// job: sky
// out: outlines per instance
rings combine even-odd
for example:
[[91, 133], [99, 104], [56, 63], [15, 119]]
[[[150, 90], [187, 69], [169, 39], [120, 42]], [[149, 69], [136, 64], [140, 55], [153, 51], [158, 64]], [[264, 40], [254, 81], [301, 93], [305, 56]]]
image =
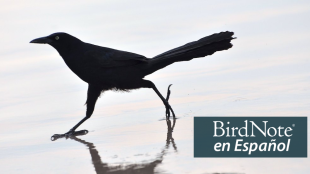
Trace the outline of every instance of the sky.
[[[49, 45], [29, 44], [30, 40], [57, 32], [66, 32], [84, 41], [98, 45], [136, 53], [151, 58], [163, 52], [209, 35], [223, 31], [234, 31], [236, 39], [232, 41], [234, 47], [207, 57], [173, 64], [145, 78], [154, 82], [164, 95], [169, 84], [173, 84], [170, 103], [178, 117], [207, 116], [308, 116], [310, 112], [309, 108], [310, 88], [310, 20], [310, 1], [273, 0], [269, 1], [210, 1], [200, 0], [144, 1], [140, 0], [132, 1], [125, 0], [87, 1], [42, 1], [34, 0], [26, 1], [14, 0], [12, 1], [1, 1], [0, 20], [0, 62], [0, 130], [3, 135], [1, 145], [4, 149], [25, 139], [32, 137], [34, 132], [41, 130], [36, 136], [51, 135], [60, 131], [66, 131], [85, 114], [85, 107], [87, 84], [78, 78], [65, 64], [57, 52]], [[114, 126], [135, 125], [139, 123], [146, 123], [163, 118], [164, 108], [160, 100], [152, 90], [142, 89], [126, 93], [107, 92], [98, 100], [94, 114], [83, 126], [96, 130], [103, 126]], [[105, 123], [97, 122], [105, 119]]]

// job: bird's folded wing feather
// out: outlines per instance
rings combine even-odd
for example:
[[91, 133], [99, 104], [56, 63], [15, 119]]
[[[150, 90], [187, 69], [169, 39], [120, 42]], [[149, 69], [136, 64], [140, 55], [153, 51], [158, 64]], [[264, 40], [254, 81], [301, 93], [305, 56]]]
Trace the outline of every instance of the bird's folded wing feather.
[[126, 66], [134, 65], [140, 63], [149, 61], [147, 60], [149, 59], [144, 56], [137, 54], [129, 52], [117, 50], [109, 48], [100, 47], [100, 49], [95, 49], [87, 51], [85, 54], [86, 57], [91, 59], [95, 62], [102, 67], [109, 68], [113, 67]]

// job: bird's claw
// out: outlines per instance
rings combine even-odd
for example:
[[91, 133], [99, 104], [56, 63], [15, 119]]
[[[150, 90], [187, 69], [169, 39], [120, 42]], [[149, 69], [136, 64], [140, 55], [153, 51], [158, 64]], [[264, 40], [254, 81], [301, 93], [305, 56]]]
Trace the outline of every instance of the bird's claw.
[[60, 138], [63, 138], [64, 136], [64, 134], [55, 134], [51, 137], [51, 141], [54, 141]]

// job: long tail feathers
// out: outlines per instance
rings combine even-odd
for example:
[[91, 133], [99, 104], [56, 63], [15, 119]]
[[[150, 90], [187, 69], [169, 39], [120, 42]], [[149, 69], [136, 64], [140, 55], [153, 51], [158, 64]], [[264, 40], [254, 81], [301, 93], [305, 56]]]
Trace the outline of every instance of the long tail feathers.
[[214, 52], [219, 51], [226, 50], [232, 47], [231, 40], [235, 38], [232, 37], [234, 33], [232, 32], [227, 31], [225, 32], [217, 33], [200, 39], [196, 41], [188, 43], [184, 45], [168, 51], [154, 57], [154, 58], [150, 59], [150, 69], [149, 67], [150, 73], [152, 73], [171, 64], [175, 62], [184, 61], [188, 61], [194, 58], [204, 57], [208, 55], [212, 55]]

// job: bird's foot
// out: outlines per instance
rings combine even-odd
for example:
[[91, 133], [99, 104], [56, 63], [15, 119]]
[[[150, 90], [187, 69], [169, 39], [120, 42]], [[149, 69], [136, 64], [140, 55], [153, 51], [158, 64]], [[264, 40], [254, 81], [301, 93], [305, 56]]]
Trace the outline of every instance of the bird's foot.
[[166, 105], [166, 118], [169, 119], [170, 117], [170, 111], [172, 114], [173, 118], [175, 118], [175, 115], [173, 110], [169, 104], [169, 102], [167, 107]]
[[168, 102], [169, 98], [171, 93], [170, 88], [172, 84], [171, 83], [168, 87], [167, 93], [166, 100], [167, 103], [165, 104], [166, 110], [166, 118], [169, 119], [170, 117], [170, 110], [172, 113], [174, 119], [175, 117], [175, 115], [173, 110]]
[[66, 138], [66, 139], [72, 136], [77, 136], [86, 135], [88, 132], [88, 130], [83, 130], [77, 131], [71, 130], [66, 133], [64, 134], [54, 134], [51, 138], [52, 141], [54, 141], [60, 138]]

